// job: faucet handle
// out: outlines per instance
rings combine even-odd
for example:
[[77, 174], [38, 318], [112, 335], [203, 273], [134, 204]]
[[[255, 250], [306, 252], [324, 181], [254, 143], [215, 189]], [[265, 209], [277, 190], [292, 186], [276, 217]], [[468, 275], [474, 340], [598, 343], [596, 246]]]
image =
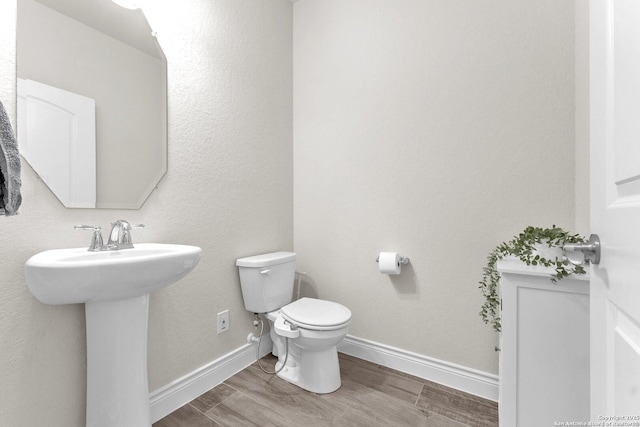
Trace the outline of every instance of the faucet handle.
[[101, 228], [100, 226], [86, 225], [74, 225], [74, 229], [89, 230], [93, 230], [97, 229], [100, 230]]
[[125, 248], [133, 248], [133, 244], [131, 234], [131, 229], [138, 228], [143, 228], [146, 226], [143, 224], [132, 224], [134, 225], [130, 225], [128, 229], [124, 229], [123, 231], [122, 242], [122, 247]]
[[88, 230], [92, 230], [93, 232], [92, 238], [89, 246], [88, 251], [99, 251], [103, 250], [103, 238], [101, 232], [101, 226], [83, 225], [75, 225], [73, 229]]
[[122, 239], [119, 248], [122, 249], [134, 248], [131, 235], [131, 229], [138, 228], [143, 228], [146, 226], [143, 224], [130, 224], [126, 222], [126, 224], [123, 228], [121, 239]]

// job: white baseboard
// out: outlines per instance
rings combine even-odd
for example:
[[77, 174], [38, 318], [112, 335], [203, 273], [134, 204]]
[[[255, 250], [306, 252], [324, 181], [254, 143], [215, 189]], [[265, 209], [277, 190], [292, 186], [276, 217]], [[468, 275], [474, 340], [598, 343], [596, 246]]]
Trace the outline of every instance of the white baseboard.
[[338, 345], [338, 350], [343, 353], [375, 363], [456, 389], [494, 401], [498, 401], [499, 391], [499, 383], [497, 375], [492, 374], [396, 348], [349, 335]]
[[[349, 335], [338, 346], [338, 350], [343, 353], [375, 363], [494, 401], [498, 401], [498, 376], [407, 351]], [[246, 344], [241, 347], [178, 379], [150, 393], [152, 423], [157, 421], [224, 381], [256, 361], [255, 344]], [[268, 334], [263, 337], [261, 348], [261, 358], [271, 351], [272, 343]]]
[[[256, 344], [246, 344], [241, 347], [174, 381], [150, 393], [151, 418], [154, 423], [209, 390], [213, 388], [256, 361]], [[271, 351], [272, 343], [269, 333], [264, 335], [260, 348], [262, 357]]]

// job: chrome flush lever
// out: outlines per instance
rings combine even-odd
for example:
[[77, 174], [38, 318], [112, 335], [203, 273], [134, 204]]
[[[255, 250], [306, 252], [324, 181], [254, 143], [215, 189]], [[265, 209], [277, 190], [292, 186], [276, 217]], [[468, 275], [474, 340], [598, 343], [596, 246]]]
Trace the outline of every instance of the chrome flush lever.
[[587, 242], [583, 243], [568, 243], [563, 246], [563, 251], [569, 262], [575, 265], [580, 265], [587, 263], [598, 264], [600, 260], [601, 250], [600, 240], [598, 234], [592, 234]]

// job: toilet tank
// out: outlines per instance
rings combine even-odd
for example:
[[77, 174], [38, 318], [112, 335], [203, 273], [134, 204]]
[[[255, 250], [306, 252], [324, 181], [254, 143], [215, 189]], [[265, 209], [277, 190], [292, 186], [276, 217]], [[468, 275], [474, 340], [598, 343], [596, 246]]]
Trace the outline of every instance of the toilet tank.
[[236, 261], [239, 271], [242, 292], [246, 310], [256, 313], [266, 313], [280, 308], [292, 301], [294, 283], [296, 254], [291, 252], [273, 252], [270, 253], [241, 258]]

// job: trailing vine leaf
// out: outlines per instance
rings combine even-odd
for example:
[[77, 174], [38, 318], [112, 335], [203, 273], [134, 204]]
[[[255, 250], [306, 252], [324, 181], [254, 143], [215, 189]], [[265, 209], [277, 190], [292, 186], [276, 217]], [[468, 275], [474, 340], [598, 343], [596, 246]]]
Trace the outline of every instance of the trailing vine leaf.
[[550, 248], [555, 247], [563, 247], [565, 243], [580, 243], [585, 241], [584, 237], [577, 234], [571, 234], [554, 225], [550, 228], [528, 227], [510, 241], [502, 243], [492, 250], [487, 258], [487, 264], [483, 269], [482, 279], [479, 287], [485, 299], [484, 303], [481, 308], [480, 315], [485, 323], [491, 325], [497, 332], [501, 331], [499, 286], [500, 275], [497, 269], [497, 261], [508, 256], [515, 256], [527, 265], [542, 266], [554, 268], [554, 273], [551, 277], [551, 282], [555, 284], [559, 281], [573, 274], [586, 274], [585, 269], [581, 266], [576, 266], [570, 263], [566, 258], [549, 260], [539, 255], [536, 250], [536, 245], [546, 245]]

